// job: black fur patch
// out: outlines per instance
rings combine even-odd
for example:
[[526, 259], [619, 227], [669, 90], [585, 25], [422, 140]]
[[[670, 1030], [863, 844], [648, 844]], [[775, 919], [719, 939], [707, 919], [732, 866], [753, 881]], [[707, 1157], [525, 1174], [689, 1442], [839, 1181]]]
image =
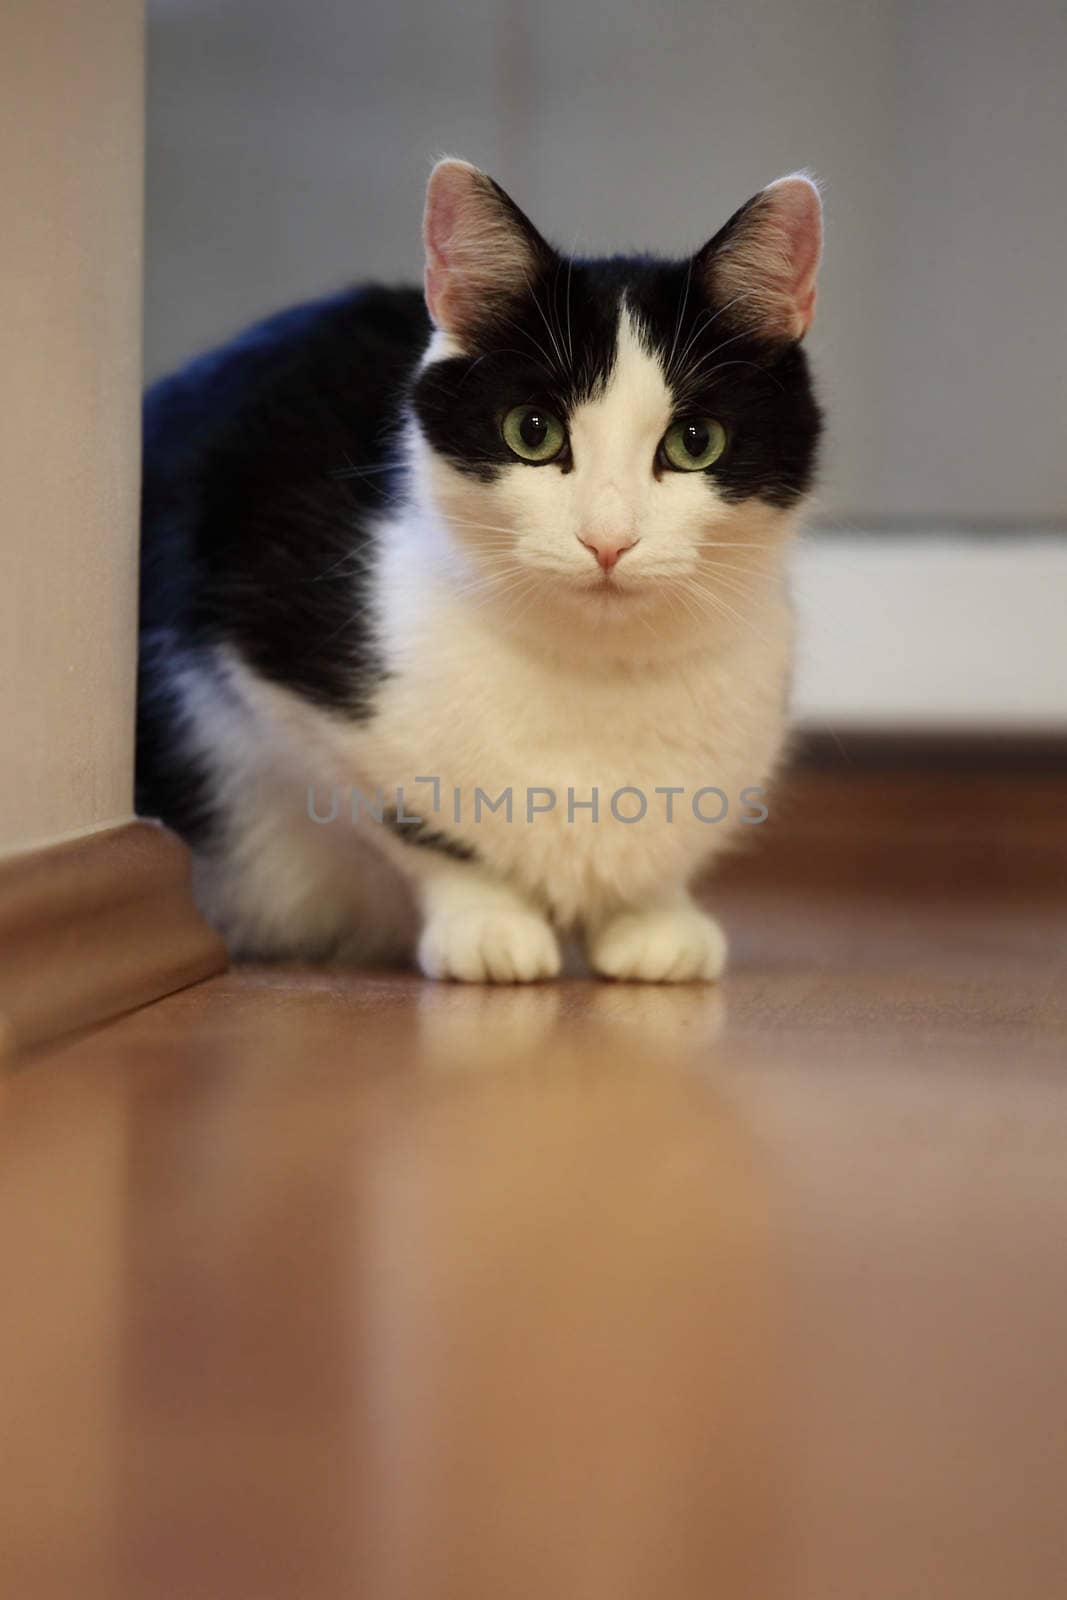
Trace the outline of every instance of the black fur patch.
[[[414, 413], [431, 446], [460, 470], [489, 481], [516, 461], [502, 439], [500, 422], [510, 408], [527, 403], [546, 407], [563, 419], [604, 388], [612, 373], [617, 353], [618, 295], [616, 287], [607, 288], [595, 265], [552, 258], [529, 294], [486, 307], [484, 318], [469, 335], [471, 353], [433, 363], [420, 374], [413, 392]], [[564, 456], [555, 463], [556, 470], [568, 468], [569, 460]]]
[[[500, 420], [511, 407], [526, 403], [547, 407], [566, 420], [578, 405], [596, 395], [609, 381], [616, 359], [619, 310], [623, 297], [639, 325], [644, 342], [668, 372], [678, 417], [710, 414], [725, 425], [731, 443], [708, 473], [728, 502], [756, 498], [783, 508], [795, 503], [812, 485], [821, 423], [805, 356], [799, 345], [771, 342], [742, 327], [705, 296], [702, 279], [690, 262], [664, 262], [641, 257], [571, 262], [556, 255], [526, 296], [486, 308], [484, 320], [467, 336], [471, 352], [434, 363], [419, 376], [413, 395], [414, 411], [431, 445], [459, 469], [489, 482], [515, 463], [501, 436]], [[567, 471], [572, 463], [567, 451], [553, 465]]]
[[145, 400], [137, 805], [189, 836], [202, 833], [209, 813], [207, 775], [192, 768], [176, 717], [173, 682], [179, 658], [210, 666], [212, 646], [232, 645], [258, 672], [332, 711], [356, 718], [367, 715], [385, 668], [376, 655], [372, 625], [361, 604], [360, 574], [371, 555], [371, 525], [400, 490], [393, 442], [413, 370], [428, 341], [430, 324], [419, 290], [366, 288], [282, 313], [153, 387]]
[[259, 671], [322, 705], [356, 714], [365, 710], [377, 674], [368, 622], [355, 602], [360, 565], [368, 552], [368, 521], [389, 505], [398, 488], [393, 442], [412, 368], [428, 341], [429, 321], [418, 291], [369, 289], [281, 314], [151, 390], [145, 402], [142, 627], [180, 624], [194, 641], [228, 640]]
[[638, 319], [646, 343], [668, 372], [678, 418], [708, 414], [724, 424], [730, 441], [725, 452], [706, 474], [730, 503], [756, 498], [783, 509], [794, 504], [812, 487], [822, 422], [804, 352], [799, 344], [768, 340], [730, 314], [730, 309], [706, 299], [692, 263], [649, 263], [637, 265], [627, 286], [627, 302]]
[[433, 828], [424, 817], [406, 811], [402, 819], [396, 808], [386, 808], [382, 814], [382, 823], [406, 843], [423, 848], [434, 850], [455, 860], [470, 862], [478, 860], [478, 853], [473, 847], [448, 835], [440, 830]]
[[139, 814], [158, 817], [192, 844], [207, 838], [217, 818], [210, 775], [191, 751], [191, 734], [179, 692], [178, 670], [183, 653], [180, 643], [170, 632], [142, 633], [137, 686], [137, 727], [135, 807]]

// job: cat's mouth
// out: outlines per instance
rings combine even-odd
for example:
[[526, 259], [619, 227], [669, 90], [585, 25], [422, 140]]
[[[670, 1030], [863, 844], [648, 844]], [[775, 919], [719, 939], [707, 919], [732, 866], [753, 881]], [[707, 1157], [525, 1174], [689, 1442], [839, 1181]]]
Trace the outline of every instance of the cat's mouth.
[[613, 572], [599, 572], [584, 579], [579, 586], [583, 595], [592, 597], [602, 602], [611, 604], [632, 601], [638, 594], [636, 586], [630, 582], [622, 580]]

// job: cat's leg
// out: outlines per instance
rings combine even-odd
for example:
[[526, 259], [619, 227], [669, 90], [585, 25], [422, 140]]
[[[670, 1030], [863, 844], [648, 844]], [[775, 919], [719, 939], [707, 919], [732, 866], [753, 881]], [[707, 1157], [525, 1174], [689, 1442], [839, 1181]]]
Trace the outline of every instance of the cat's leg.
[[305, 799], [262, 778], [241, 788], [220, 819], [217, 838], [194, 852], [194, 891], [200, 911], [221, 933], [233, 958], [266, 960], [289, 959], [357, 965], [410, 962], [418, 926], [417, 911], [408, 879], [362, 832], [336, 817], [332, 826], [315, 825], [307, 813]]
[[562, 962], [558, 940], [546, 917], [521, 894], [473, 863], [457, 861], [420, 850], [421, 861], [414, 878], [423, 918], [416, 954], [420, 968], [428, 977], [476, 983], [526, 983], [557, 976]]
[[727, 941], [719, 924], [695, 904], [685, 889], [646, 905], [622, 909], [602, 919], [587, 931], [587, 951], [590, 965], [601, 976], [622, 980], [653, 982], [713, 981], [721, 975], [726, 964]]

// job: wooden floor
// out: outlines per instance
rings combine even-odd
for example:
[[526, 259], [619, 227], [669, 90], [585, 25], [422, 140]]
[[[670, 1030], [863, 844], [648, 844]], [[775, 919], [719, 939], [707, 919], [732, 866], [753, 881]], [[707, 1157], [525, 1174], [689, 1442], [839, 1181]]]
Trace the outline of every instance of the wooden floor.
[[736, 860], [709, 893], [733, 934], [734, 966], [721, 989], [645, 989], [571, 981], [530, 991], [431, 986], [406, 977], [250, 969], [212, 980], [42, 1055], [5, 1079], [0, 1117], [0, 1457], [0, 1593], [30, 1600], [781, 1600], [1057, 1600], [1067, 1589], [1067, 780], [1055, 774], [844, 770], [797, 779], [751, 859]]

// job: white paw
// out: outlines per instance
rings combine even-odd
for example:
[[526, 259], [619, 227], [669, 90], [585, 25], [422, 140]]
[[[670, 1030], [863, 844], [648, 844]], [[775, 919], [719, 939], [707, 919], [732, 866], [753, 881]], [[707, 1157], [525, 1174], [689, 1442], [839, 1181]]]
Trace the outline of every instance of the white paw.
[[712, 981], [720, 976], [726, 964], [727, 940], [718, 923], [692, 906], [621, 913], [597, 931], [590, 943], [589, 958], [594, 969], [603, 976], [617, 979], [650, 982]]
[[419, 940], [417, 956], [420, 969], [429, 977], [475, 983], [524, 983], [557, 976], [562, 962], [556, 937], [546, 921], [530, 911], [495, 908], [467, 908], [436, 915], [426, 925]]

